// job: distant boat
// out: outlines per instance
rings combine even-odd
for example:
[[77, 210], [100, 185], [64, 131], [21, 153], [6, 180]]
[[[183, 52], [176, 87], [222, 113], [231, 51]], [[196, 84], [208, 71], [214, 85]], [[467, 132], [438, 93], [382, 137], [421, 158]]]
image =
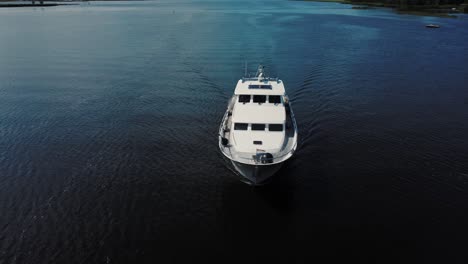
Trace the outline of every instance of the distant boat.
[[235, 169], [245, 178], [245, 182], [254, 185], [262, 184], [280, 169], [283, 163], [291, 157], [297, 148], [297, 127], [290, 101], [286, 94], [283, 82], [277, 78], [264, 77], [263, 66], [260, 66], [255, 77], [244, 77], [238, 82], [219, 129], [219, 147], [221, 151], [232, 163]]
[[425, 26], [428, 28], [440, 28], [440, 26], [435, 24], [429, 24]]

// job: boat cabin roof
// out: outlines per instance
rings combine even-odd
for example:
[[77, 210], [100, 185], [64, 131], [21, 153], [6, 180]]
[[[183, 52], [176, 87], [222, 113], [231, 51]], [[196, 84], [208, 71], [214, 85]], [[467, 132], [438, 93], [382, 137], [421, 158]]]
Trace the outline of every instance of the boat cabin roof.
[[267, 104], [263, 104], [260, 106], [254, 103], [248, 104], [236, 103], [233, 110], [233, 122], [246, 123], [273, 123], [282, 124], [285, 122], [286, 118], [285, 108], [281, 105]]
[[285, 90], [284, 85], [282, 81], [278, 79], [264, 78], [244, 78], [239, 80], [236, 86], [234, 93], [237, 95], [241, 94], [262, 95], [285, 95]]

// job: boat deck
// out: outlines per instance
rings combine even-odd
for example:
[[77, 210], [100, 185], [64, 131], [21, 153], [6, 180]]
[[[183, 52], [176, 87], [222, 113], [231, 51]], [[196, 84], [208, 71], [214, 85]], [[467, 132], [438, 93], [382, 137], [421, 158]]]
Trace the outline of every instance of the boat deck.
[[[278, 153], [272, 153], [273, 159], [271, 163], [263, 164], [259, 162], [256, 158], [256, 153], [244, 153], [236, 151], [232, 146], [230, 141], [227, 145], [222, 145], [220, 142], [220, 149], [226, 156], [232, 160], [243, 163], [247, 164], [256, 165], [266, 165], [283, 162], [287, 159], [292, 155], [296, 148], [297, 142], [297, 129], [292, 110], [289, 103], [285, 103], [286, 118], [285, 139], [283, 145], [281, 149]], [[230, 129], [232, 126], [232, 112], [235, 102], [235, 98], [233, 97], [230, 102], [228, 108], [226, 112], [219, 132], [220, 136], [229, 139], [231, 133]]]

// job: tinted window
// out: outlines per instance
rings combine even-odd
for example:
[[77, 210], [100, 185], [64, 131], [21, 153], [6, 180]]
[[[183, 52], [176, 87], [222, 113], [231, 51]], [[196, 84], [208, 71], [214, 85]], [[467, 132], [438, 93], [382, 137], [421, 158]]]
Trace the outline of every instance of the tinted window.
[[279, 96], [274, 95], [270, 95], [269, 97], [269, 101], [270, 103], [274, 103], [276, 104], [281, 103], [281, 97]]
[[252, 89], [272, 89], [272, 86], [270, 85], [249, 85], [249, 87], [247, 88]]
[[265, 124], [252, 124], [251, 127], [252, 130], [264, 131], [265, 129]]
[[246, 123], [235, 123], [234, 126], [234, 130], [247, 130], [248, 126], [248, 124]]
[[251, 101], [250, 100], [251, 96], [249, 95], [239, 95], [239, 102], [243, 103], [247, 103]]
[[281, 124], [269, 124], [269, 131], [283, 131], [283, 125]]
[[266, 101], [266, 95], [254, 95], [253, 98], [253, 102], [256, 103], [265, 103]]

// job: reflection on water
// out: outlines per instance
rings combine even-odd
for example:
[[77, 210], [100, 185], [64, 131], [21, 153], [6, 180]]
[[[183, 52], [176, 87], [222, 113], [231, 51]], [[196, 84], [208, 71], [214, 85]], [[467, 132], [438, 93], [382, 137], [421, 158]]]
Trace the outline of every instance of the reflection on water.
[[[144, 259], [167, 260], [205, 256], [207, 249], [238, 256], [239, 252], [226, 250], [236, 239], [273, 239], [286, 246], [275, 253], [298, 256], [364, 246], [355, 239], [370, 240], [370, 250], [383, 250], [382, 241], [405, 240], [395, 248], [424, 260], [451, 253], [443, 261], [454, 262], [461, 259], [456, 247], [440, 247], [438, 241], [466, 239], [468, 166], [468, 95], [466, 87], [468, 52], [466, 19], [431, 18], [431, 22], [442, 25], [440, 30], [425, 30], [428, 18], [395, 14], [385, 9], [357, 10], [341, 4], [286, 1], [119, 2], [38, 9], [28, 8], [0, 10], [0, 209], [0, 263], [42, 263], [137, 262]], [[286, 163], [270, 184], [257, 189], [244, 185], [229, 169], [217, 147], [217, 129], [237, 80], [242, 76], [246, 60], [254, 71], [257, 63], [265, 64], [270, 75], [283, 79], [292, 102], [299, 128], [300, 145], [294, 157]], [[287, 251], [288, 242], [302, 239], [322, 245], [309, 251]], [[333, 244], [326, 240], [355, 242]], [[213, 241], [207, 244], [197, 243], [200, 239]]]

